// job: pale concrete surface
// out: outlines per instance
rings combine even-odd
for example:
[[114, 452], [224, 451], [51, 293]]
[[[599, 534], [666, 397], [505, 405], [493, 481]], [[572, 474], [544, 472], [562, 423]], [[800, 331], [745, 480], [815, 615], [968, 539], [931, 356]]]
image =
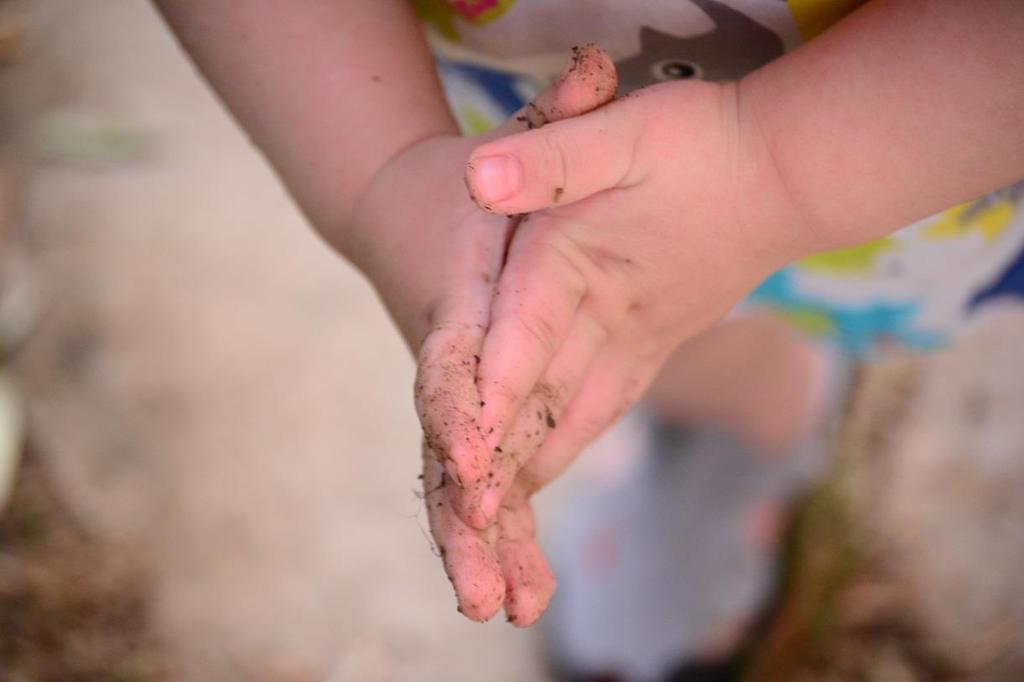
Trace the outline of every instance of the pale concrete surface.
[[26, 218], [30, 269], [39, 318], [20, 361], [34, 441], [83, 523], [109, 537], [138, 541], [156, 560], [155, 605], [159, 625], [194, 680], [543, 680], [528, 634], [501, 623], [474, 626], [456, 613], [450, 589], [424, 535], [425, 521], [413, 492], [417, 485], [418, 432], [411, 404], [412, 363], [366, 283], [313, 237], [265, 165], [195, 74], [149, 5], [139, 0], [41, 0], [30, 4], [31, 42], [12, 79], [44, 107], [33, 131], [60, 114], [101, 120], [151, 141], [148, 152], [110, 163], [58, 153], [32, 162]]

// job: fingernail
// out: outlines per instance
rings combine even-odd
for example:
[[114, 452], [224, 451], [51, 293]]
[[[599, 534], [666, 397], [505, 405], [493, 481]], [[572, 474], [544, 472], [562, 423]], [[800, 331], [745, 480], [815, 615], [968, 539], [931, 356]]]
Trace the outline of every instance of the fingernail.
[[477, 200], [485, 202], [497, 202], [505, 200], [518, 191], [522, 184], [523, 173], [521, 165], [517, 159], [508, 155], [495, 155], [475, 159], [472, 163], [472, 171], [473, 187]]

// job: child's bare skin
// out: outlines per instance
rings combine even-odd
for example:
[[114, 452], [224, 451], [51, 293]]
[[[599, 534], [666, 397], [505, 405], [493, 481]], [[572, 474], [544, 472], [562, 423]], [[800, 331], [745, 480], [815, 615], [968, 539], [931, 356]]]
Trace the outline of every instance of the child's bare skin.
[[[1024, 6], [1018, 1], [874, 0], [821, 37], [735, 84], [667, 83], [578, 117], [487, 142], [459, 139], [431, 71], [429, 54], [404, 1], [308, 0], [295, 1], [161, 0], [161, 6], [208, 77], [266, 153], [318, 230], [371, 278], [411, 347], [420, 350], [419, 410], [432, 448], [451, 469], [426, 459], [427, 500], [433, 504], [432, 523], [464, 613], [485, 619], [504, 603], [515, 623], [528, 624], [541, 612], [554, 582], [534, 542], [528, 495], [563, 470], [582, 447], [641, 394], [679, 343], [713, 324], [768, 272], [802, 255], [863, 241], [1024, 177], [1024, 40]], [[507, 215], [533, 212], [512, 237], [504, 268]], [[466, 183], [484, 212], [471, 205], [459, 174], [468, 157]], [[512, 158], [511, 165], [489, 164], [496, 157]]]

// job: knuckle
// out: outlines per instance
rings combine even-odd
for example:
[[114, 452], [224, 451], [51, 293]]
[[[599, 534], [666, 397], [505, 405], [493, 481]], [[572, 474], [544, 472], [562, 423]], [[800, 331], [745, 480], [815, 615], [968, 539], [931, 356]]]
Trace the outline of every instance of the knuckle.
[[542, 136], [543, 152], [549, 181], [553, 182], [558, 194], [557, 189], [563, 191], [568, 183], [569, 166], [570, 156], [567, 152], [565, 141], [556, 131], [549, 131]]
[[520, 403], [523, 398], [523, 392], [503, 381], [494, 383], [493, 389], [494, 393], [498, 395], [507, 405], [515, 405]]
[[546, 413], [545, 422], [549, 428], [554, 428], [552, 424], [557, 416], [559, 416], [571, 397], [570, 377], [564, 373], [552, 373], [535, 387], [534, 393], [537, 397], [541, 412]]
[[541, 314], [517, 316], [516, 320], [524, 335], [533, 341], [538, 352], [548, 355], [553, 354], [557, 348], [557, 331], [555, 323], [546, 315]]
[[563, 292], [566, 300], [575, 302], [581, 299], [588, 291], [588, 282], [585, 273], [585, 266], [588, 256], [582, 249], [563, 233], [552, 231], [546, 238], [542, 244], [543, 252], [549, 260], [548, 267], [552, 273], [558, 273], [558, 291]]

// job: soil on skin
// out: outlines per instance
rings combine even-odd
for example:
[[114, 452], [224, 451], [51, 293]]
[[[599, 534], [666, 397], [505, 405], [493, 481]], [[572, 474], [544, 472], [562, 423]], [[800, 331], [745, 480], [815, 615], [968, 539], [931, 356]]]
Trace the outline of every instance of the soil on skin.
[[123, 552], [114, 552], [87, 537], [57, 502], [38, 463], [29, 457], [21, 469], [11, 498], [0, 517], [0, 679], [39, 682], [159, 682], [172, 679], [158, 647], [148, 632], [144, 574], [140, 560]]

